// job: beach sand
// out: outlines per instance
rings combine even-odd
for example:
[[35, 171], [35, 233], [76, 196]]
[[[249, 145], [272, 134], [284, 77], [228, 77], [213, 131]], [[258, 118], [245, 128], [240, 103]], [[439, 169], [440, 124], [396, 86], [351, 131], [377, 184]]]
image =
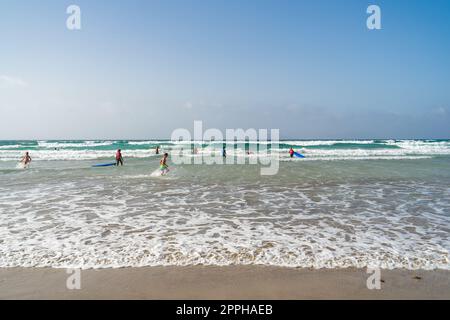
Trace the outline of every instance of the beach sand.
[[0, 268], [0, 299], [450, 299], [450, 271], [442, 270], [429, 271], [393, 270], [381, 270], [381, 290], [369, 290], [365, 284], [369, 276], [364, 269], [328, 269], [318, 270], [257, 266], [229, 266], [225, 267], [205, 266], [191, 266], [189, 267], [155, 267], [85, 270], [81, 270], [81, 289], [68, 290], [65, 283], [70, 276], [65, 269], [35, 268]]

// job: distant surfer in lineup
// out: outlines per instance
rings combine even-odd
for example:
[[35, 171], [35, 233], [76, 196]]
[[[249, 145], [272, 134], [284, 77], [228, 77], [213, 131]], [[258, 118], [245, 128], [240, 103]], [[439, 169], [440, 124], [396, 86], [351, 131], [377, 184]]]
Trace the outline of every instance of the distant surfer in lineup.
[[122, 167], [123, 165], [123, 158], [121, 153], [121, 149], [118, 149], [116, 153], [116, 166], [119, 166], [119, 163]]
[[292, 147], [291, 147], [289, 151], [290, 157], [293, 158], [294, 156], [295, 151], [294, 151]]
[[31, 162], [32, 160], [30, 156], [28, 151], [27, 151], [20, 161], [20, 162], [24, 168], [28, 166]]
[[160, 161], [160, 167], [161, 175], [164, 175], [168, 173], [169, 171], [167, 163], [168, 153], [164, 153], [163, 157]]

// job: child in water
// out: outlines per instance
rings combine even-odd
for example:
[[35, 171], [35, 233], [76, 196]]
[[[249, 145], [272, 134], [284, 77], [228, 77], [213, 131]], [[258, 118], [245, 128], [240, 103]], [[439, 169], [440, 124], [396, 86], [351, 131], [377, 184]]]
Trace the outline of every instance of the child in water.
[[160, 161], [160, 165], [161, 175], [164, 175], [168, 173], [169, 171], [167, 163], [168, 153], [164, 153], [164, 155], [162, 159]]
[[294, 154], [294, 152], [293, 148], [290, 148], [289, 153], [291, 158], [293, 158]]
[[28, 151], [27, 151], [20, 161], [20, 162], [23, 166], [24, 167], [25, 167], [30, 164], [32, 160], [30, 156]]
[[121, 149], [118, 149], [116, 153], [116, 166], [119, 166], [119, 163], [122, 167], [123, 165], [123, 158], [121, 153]]

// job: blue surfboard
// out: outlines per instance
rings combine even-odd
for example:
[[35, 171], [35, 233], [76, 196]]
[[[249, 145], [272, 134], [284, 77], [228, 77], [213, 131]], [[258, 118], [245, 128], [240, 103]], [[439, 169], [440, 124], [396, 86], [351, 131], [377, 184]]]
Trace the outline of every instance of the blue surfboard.
[[294, 152], [294, 155], [297, 157], [301, 158], [305, 158], [305, 156], [297, 152]]
[[117, 164], [115, 163], [107, 163], [103, 164], [98, 164], [91, 166], [94, 167], [103, 167], [114, 166]]

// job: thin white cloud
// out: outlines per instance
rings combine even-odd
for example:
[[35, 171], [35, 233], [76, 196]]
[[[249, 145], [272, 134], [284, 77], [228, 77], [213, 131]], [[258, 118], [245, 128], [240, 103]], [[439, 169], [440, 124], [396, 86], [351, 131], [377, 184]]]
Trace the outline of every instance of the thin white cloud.
[[206, 109], [204, 108], [212, 109], [212, 108], [216, 109], [220, 109], [224, 108], [224, 104], [215, 102], [208, 102], [203, 100], [199, 100], [194, 102], [190, 101], [185, 102], [182, 106], [184, 106], [182, 107], [189, 110], [194, 109]]
[[433, 111], [434, 114], [441, 116], [445, 116], [447, 113], [447, 112], [446, 108], [445, 108], [441, 106], [442, 107], [435, 108]]
[[20, 87], [27, 87], [28, 85], [28, 83], [21, 79], [22, 78], [7, 76], [9, 75], [0, 75], [0, 88]]

